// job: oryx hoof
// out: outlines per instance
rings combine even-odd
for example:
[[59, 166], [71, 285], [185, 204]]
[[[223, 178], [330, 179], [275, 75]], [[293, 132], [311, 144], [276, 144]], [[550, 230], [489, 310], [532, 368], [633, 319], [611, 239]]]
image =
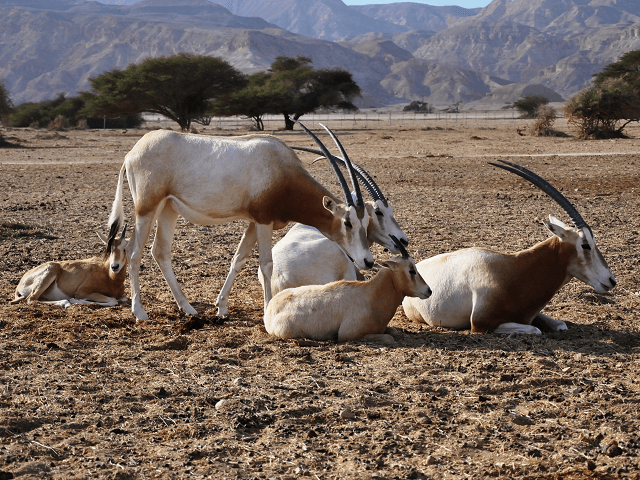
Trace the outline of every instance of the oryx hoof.
[[187, 315], [194, 316], [198, 316], [198, 312], [189, 304], [185, 304], [187, 305], [181, 306], [179, 307], [182, 312]]

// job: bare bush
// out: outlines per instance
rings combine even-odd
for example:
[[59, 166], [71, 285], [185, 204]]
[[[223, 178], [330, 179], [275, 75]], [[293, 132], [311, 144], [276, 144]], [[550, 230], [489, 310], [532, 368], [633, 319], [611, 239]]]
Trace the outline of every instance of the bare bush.
[[79, 119], [76, 125], [76, 129], [81, 130], [85, 130], [89, 128], [88, 126], [88, 122], [86, 118], [83, 118]]
[[552, 127], [556, 119], [557, 115], [556, 109], [547, 105], [543, 105], [538, 108], [535, 122], [530, 126], [529, 130], [530, 136], [558, 136], [559, 132], [553, 129]]
[[58, 115], [48, 124], [47, 129], [49, 130], [62, 131], [68, 128], [69, 127], [69, 123], [67, 119], [67, 118], [62, 115]]

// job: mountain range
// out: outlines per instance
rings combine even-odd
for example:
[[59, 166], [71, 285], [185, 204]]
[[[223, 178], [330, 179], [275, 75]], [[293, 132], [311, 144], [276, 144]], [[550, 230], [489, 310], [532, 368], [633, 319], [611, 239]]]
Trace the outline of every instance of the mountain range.
[[103, 0], [0, 0], [0, 75], [15, 103], [48, 99], [61, 92], [70, 95], [89, 88], [89, 77], [151, 57], [187, 52], [219, 56], [247, 74], [267, 69], [277, 56], [309, 56], [316, 68], [346, 68], [364, 91], [359, 106], [371, 107], [421, 100], [440, 106], [461, 102], [468, 106], [512, 102], [529, 93], [542, 93], [554, 101], [562, 101], [586, 86], [592, 75], [630, 50], [640, 49], [640, 3], [636, 0], [493, 0], [486, 8], [439, 7], [407, 2], [380, 5], [347, 6], [340, 0]]

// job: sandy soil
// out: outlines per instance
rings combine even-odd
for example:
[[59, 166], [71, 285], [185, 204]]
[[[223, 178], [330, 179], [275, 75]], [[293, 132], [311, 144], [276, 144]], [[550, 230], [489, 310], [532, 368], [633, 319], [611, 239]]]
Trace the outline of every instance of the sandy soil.
[[[229, 320], [218, 322], [213, 305], [244, 226], [240, 221], [215, 228], [179, 223], [173, 248], [173, 264], [182, 288], [200, 315], [196, 320], [180, 314], [166, 284], [148, 251], [143, 259], [142, 296], [151, 320], [137, 323], [126, 305], [110, 308], [76, 305], [66, 309], [40, 304], [8, 304], [24, 271], [47, 260], [83, 258], [101, 253], [101, 243], [93, 231], [104, 230], [123, 156], [146, 131], [89, 131], [3, 130], [4, 136], [21, 147], [0, 150], [0, 402], [0, 478], [217, 478], [240, 479], [349, 478], [407, 479], [482, 478], [571, 479], [640, 478], [640, 313], [639, 253], [640, 127], [628, 128], [631, 139], [581, 142], [571, 137], [538, 138], [518, 136], [515, 129], [524, 122], [489, 122], [443, 126], [436, 123], [336, 131], [353, 159], [369, 170], [394, 205], [396, 217], [411, 241], [410, 252], [416, 260], [475, 244], [514, 253], [548, 237], [538, 220], [551, 213], [567, 221], [565, 213], [545, 195], [513, 175], [485, 164], [499, 157], [523, 163], [553, 183], [573, 201], [598, 236], [598, 244], [620, 282], [610, 294], [600, 295], [575, 279], [559, 292], [544, 312], [568, 323], [568, 331], [537, 336], [471, 335], [408, 322], [400, 306], [391, 324], [396, 330], [394, 344], [283, 341], [267, 335], [262, 323], [262, 292], [257, 279], [255, 253], [232, 290]], [[330, 169], [307, 153], [300, 156], [314, 176], [334, 191], [339, 191]], [[299, 132], [273, 132], [291, 144], [312, 146], [309, 139]], [[209, 130], [205, 134], [233, 135], [247, 132]], [[127, 189], [125, 208], [131, 219], [131, 199]], [[389, 255], [375, 246], [377, 259]]]

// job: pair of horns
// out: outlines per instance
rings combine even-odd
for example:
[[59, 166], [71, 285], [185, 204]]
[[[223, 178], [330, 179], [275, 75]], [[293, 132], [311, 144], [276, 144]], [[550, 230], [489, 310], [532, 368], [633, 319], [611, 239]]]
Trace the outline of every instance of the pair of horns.
[[500, 164], [491, 162], [487, 162], [491, 165], [511, 172], [527, 180], [534, 185], [539, 188], [553, 199], [570, 217], [576, 228], [580, 229], [585, 228], [589, 228], [589, 226], [569, 200], [548, 182], [533, 172], [524, 167], [514, 163], [499, 159]]
[[[321, 154], [329, 160], [339, 180], [344, 193], [347, 205], [354, 206], [353, 199], [349, 190], [345, 179], [339, 167], [337, 158], [330, 153], [324, 144], [320, 141], [318, 137], [309, 130], [300, 122], [296, 121], [309, 136], [311, 136], [320, 148], [322, 152], [311, 152]], [[329, 134], [334, 141], [339, 150], [342, 155], [347, 168], [356, 197], [356, 202], [355, 206], [360, 207], [365, 206], [359, 184], [355, 178], [357, 172], [347, 155], [343, 147], [337, 138], [329, 128], [320, 123], [320, 124]]]
[[[355, 171], [356, 175], [371, 197], [374, 201], [381, 200], [387, 206], [387, 200], [375, 181], [371, 177], [366, 170], [359, 165], [353, 162], [351, 162]], [[325, 158], [324, 152], [316, 149], [305, 147], [293, 146], [290, 148], [297, 150], [304, 151], [318, 155], [320, 155]], [[343, 158], [334, 156], [332, 155], [333, 159], [345, 167], [346, 163]]]

